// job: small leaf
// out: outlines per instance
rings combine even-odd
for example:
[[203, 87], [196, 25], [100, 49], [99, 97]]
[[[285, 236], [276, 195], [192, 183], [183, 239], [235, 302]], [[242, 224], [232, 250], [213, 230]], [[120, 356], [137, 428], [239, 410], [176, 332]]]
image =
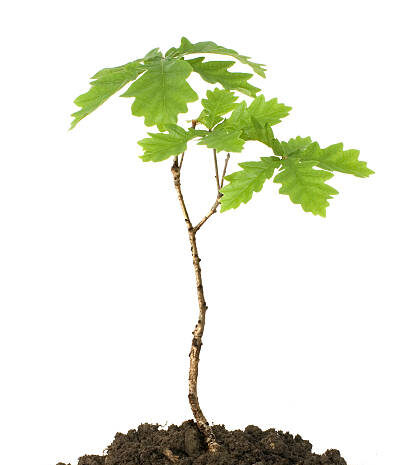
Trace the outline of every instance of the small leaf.
[[244, 140], [240, 138], [241, 131], [238, 130], [216, 129], [214, 131], [210, 132], [205, 136], [197, 143], [200, 145], [205, 145], [209, 148], [216, 149], [219, 153], [220, 151], [233, 152], [241, 152], [244, 144]]
[[259, 192], [262, 188], [265, 180], [272, 178], [275, 170], [279, 167], [281, 163], [280, 159], [273, 157], [261, 157], [261, 161], [247, 162], [240, 163], [239, 166], [244, 170], [235, 172], [225, 177], [229, 183], [221, 189], [222, 196], [220, 200], [221, 204], [221, 213], [232, 208], [236, 208], [242, 203], [246, 203], [251, 199], [254, 192]]
[[178, 114], [188, 112], [187, 103], [195, 101], [198, 97], [194, 90], [190, 87], [186, 80], [192, 71], [192, 66], [183, 60], [165, 59], [159, 59], [146, 62], [147, 72], [134, 82], [122, 96], [125, 97], [136, 97], [132, 107], [132, 113], [136, 116], [145, 116], [145, 126], [150, 126], [157, 125], [158, 129], [163, 132], [168, 125], [177, 123]]
[[155, 162], [162, 161], [174, 155], [178, 155], [184, 152], [187, 147], [187, 142], [197, 136], [198, 134], [188, 131], [186, 131], [182, 128], [176, 125], [168, 125], [168, 133], [148, 133], [149, 138], [145, 138], [137, 143], [144, 149], [144, 155], [140, 157], [143, 161], [151, 161]]
[[250, 128], [251, 124], [252, 124], [251, 117], [248, 112], [247, 107], [247, 102], [243, 101], [237, 104], [237, 105], [231, 114], [229, 118], [228, 118], [218, 126], [220, 127], [230, 129], [241, 130], [245, 129]]
[[247, 141], [257, 141], [261, 142], [270, 147], [273, 148], [276, 138], [275, 140], [274, 134], [272, 128], [268, 125], [262, 126], [255, 117], [251, 117], [251, 121], [252, 123], [250, 128], [247, 128], [243, 131], [242, 138]]
[[240, 61], [241, 63], [249, 65], [254, 71], [256, 73], [262, 77], [265, 77], [265, 69], [264, 65], [252, 62], [248, 56], [241, 55], [234, 50], [223, 47], [218, 45], [212, 41], [200, 42], [193, 44], [186, 38], [182, 36], [181, 45], [177, 48], [172, 48], [166, 53], [166, 57], [182, 57], [186, 55], [197, 53], [201, 54], [204, 53], [217, 54], [230, 56]]
[[259, 123], [264, 125], [268, 124], [272, 126], [281, 122], [281, 119], [285, 117], [290, 113], [291, 107], [286, 106], [282, 103], [278, 103], [277, 98], [274, 98], [266, 102], [264, 95], [261, 95], [254, 99], [248, 108], [248, 113], [256, 119]]
[[254, 99], [248, 108], [246, 102], [241, 102], [235, 109], [227, 120], [221, 124], [222, 127], [227, 128], [241, 129], [248, 132], [253, 126], [253, 118], [262, 126], [272, 126], [282, 121], [280, 119], [288, 115], [291, 108], [278, 102], [276, 98], [266, 101], [264, 96], [260, 95]]
[[300, 204], [305, 212], [310, 212], [315, 215], [326, 216], [326, 209], [329, 204], [328, 200], [339, 192], [324, 182], [334, 176], [331, 172], [313, 168], [314, 163], [310, 161], [303, 161], [296, 159], [288, 159], [282, 160], [282, 171], [274, 178], [274, 182], [282, 184], [279, 193], [288, 195], [293, 203]]
[[204, 56], [186, 61], [192, 65], [194, 71], [198, 73], [206, 81], [212, 84], [220, 83], [226, 90], [236, 90], [251, 97], [255, 97], [260, 90], [259, 88], [255, 87], [247, 82], [253, 75], [248, 73], [241, 73], [237, 72], [233, 73], [227, 70], [236, 63], [232, 61], [215, 61], [203, 62]]
[[281, 142], [282, 149], [285, 156], [289, 156], [296, 152], [301, 151], [302, 151], [308, 147], [312, 142], [310, 137], [303, 138], [299, 136], [294, 139], [292, 138], [287, 142]]
[[342, 143], [331, 145], [323, 149], [321, 149], [317, 143], [313, 143], [297, 155], [301, 160], [307, 160], [316, 162], [320, 168], [332, 171], [336, 171], [353, 175], [359, 177], [367, 177], [375, 172], [368, 168], [366, 162], [358, 160], [359, 155], [359, 151], [352, 149], [344, 151]]
[[96, 109], [110, 97], [128, 83], [136, 79], [139, 75], [145, 71], [145, 67], [141, 64], [140, 59], [118, 67], [110, 68], [105, 68], [101, 70], [92, 77], [93, 81], [90, 83], [91, 87], [89, 91], [81, 95], [75, 99], [74, 103], [82, 109], [70, 115], [74, 118], [69, 129], [72, 129], [85, 117]]
[[155, 48], [153, 49], [147, 53], [143, 59], [144, 62], [150, 61], [152, 60], [159, 59], [163, 57], [162, 53], [159, 48]]
[[223, 120], [222, 116], [232, 111], [235, 107], [237, 98], [233, 92], [216, 88], [212, 91], [208, 89], [207, 94], [207, 99], [202, 99], [202, 104], [204, 109], [198, 118], [198, 121], [205, 125], [208, 129], [212, 129], [217, 124]]

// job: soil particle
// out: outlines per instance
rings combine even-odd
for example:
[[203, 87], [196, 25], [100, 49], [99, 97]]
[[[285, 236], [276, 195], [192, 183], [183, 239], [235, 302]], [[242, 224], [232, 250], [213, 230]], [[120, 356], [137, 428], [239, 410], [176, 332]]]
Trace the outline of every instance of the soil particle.
[[[346, 461], [341, 457], [339, 451], [332, 449], [321, 455], [312, 453], [312, 446], [309, 441], [304, 440], [298, 435], [294, 436], [272, 429], [264, 431], [257, 427], [252, 425], [247, 426], [244, 430], [227, 431], [223, 425], [216, 425], [212, 427], [220, 447], [220, 451], [212, 455], [208, 452], [203, 437], [192, 420], [184, 422], [181, 426], [171, 425], [166, 431], [158, 425], [142, 424], [135, 430], [130, 430], [127, 434], [117, 433], [113, 442], [108, 448], [106, 456], [86, 455], [80, 458], [78, 465], [170, 465], [174, 462], [163, 452], [168, 449], [173, 455], [178, 457], [177, 464], [182, 465], [346, 465]], [[61, 463], [56, 465], [65, 465]]]

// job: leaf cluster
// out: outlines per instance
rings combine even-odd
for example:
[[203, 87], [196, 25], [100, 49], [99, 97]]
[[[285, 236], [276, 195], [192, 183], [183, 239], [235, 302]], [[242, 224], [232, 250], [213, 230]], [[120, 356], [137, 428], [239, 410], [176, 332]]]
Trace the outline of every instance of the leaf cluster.
[[[254, 74], [230, 71], [236, 61], [207, 60], [207, 55], [215, 54], [230, 57], [249, 67], [257, 75], [265, 77], [264, 65], [252, 62], [250, 58], [231, 49], [220, 46], [211, 41], [194, 43], [183, 37], [179, 47], [170, 49], [164, 54], [158, 49], [153, 49], [143, 57], [118, 67], [103, 69], [93, 76], [90, 89], [74, 101], [81, 109], [74, 113], [71, 128], [125, 86], [131, 84], [121, 96], [134, 99], [131, 107], [133, 115], [144, 117], [145, 126], [157, 126], [159, 133], [151, 133], [139, 142], [144, 152], [141, 158], [145, 161], [159, 162], [184, 153], [190, 140], [196, 139], [198, 143], [218, 152], [237, 153], [242, 151], [246, 143], [252, 141], [260, 142], [268, 154], [255, 161], [244, 161], [238, 165], [241, 169], [225, 177], [228, 182], [220, 191], [221, 211], [233, 209], [250, 200], [254, 193], [261, 190], [266, 180], [270, 180], [281, 185], [279, 192], [288, 196], [293, 203], [301, 205], [302, 209], [315, 215], [325, 216], [329, 200], [339, 192], [327, 183], [336, 172], [351, 174], [358, 177], [366, 177], [373, 173], [359, 157], [359, 150], [344, 150], [342, 142], [322, 148], [309, 137], [297, 137], [284, 142], [275, 137], [273, 127], [289, 114], [291, 108], [273, 98], [267, 101], [258, 88], [249, 82]], [[198, 96], [187, 81], [191, 73], [197, 73], [206, 83], [222, 86], [207, 90], [206, 97], [201, 100], [202, 109], [191, 128], [184, 129], [177, 124], [179, 114], [188, 112], [188, 104], [198, 100]], [[239, 101], [235, 91], [251, 101]], [[185, 59], [193, 54], [204, 55]]]

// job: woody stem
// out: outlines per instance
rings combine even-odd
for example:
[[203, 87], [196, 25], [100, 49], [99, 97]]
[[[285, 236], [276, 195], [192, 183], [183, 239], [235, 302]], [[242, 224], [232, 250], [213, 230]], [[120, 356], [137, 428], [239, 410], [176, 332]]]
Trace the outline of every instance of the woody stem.
[[215, 452], [219, 449], [219, 445], [216, 440], [215, 436], [199, 404], [197, 389], [198, 372], [198, 368], [203, 335], [205, 326], [205, 321], [207, 306], [204, 295], [200, 262], [200, 258], [198, 254], [196, 235], [198, 229], [194, 228], [191, 222], [183, 196], [180, 181], [180, 167], [178, 161], [178, 157], [175, 158], [171, 169], [175, 188], [187, 228], [191, 249], [196, 282], [199, 311], [198, 321], [193, 331], [193, 336], [191, 348], [189, 355], [190, 360], [189, 373], [189, 391], [188, 398], [197, 426], [204, 436], [210, 452]]

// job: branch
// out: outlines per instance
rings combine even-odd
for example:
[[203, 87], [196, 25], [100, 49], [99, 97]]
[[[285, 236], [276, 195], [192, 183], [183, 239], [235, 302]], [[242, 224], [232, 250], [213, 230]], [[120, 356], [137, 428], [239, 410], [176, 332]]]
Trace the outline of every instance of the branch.
[[176, 156], [171, 169], [173, 176], [175, 188], [177, 193], [179, 202], [181, 206], [182, 212], [189, 231], [193, 231], [193, 227], [186, 207], [181, 188], [180, 179], [180, 168], [178, 162], [178, 156]]
[[211, 216], [216, 212], [219, 205], [222, 194], [220, 190], [223, 186], [227, 168], [230, 157], [230, 154], [228, 153], [225, 160], [222, 176], [221, 181], [219, 184], [218, 194], [215, 202], [211, 208], [209, 212], [194, 228], [194, 232], [196, 233]]
[[[180, 171], [182, 167], [185, 154], [185, 152], [183, 152], [181, 156], [179, 167], [179, 169]], [[196, 126], [198, 121], [194, 119], [192, 120], [192, 124], [191, 128], [194, 129], [195, 129]], [[177, 159], [177, 156], [176, 157]]]
[[228, 164], [230, 157], [230, 153], [228, 153], [226, 158], [225, 161], [224, 167], [221, 180], [220, 187], [221, 188], [223, 187], [225, 176]]
[[179, 169], [180, 171], [182, 167], [185, 154], [185, 152], [183, 152], [181, 156], [179, 167]]
[[218, 207], [220, 203], [220, 199], [222, 195], [223, 194], [219, 193], [215, 202], [211, 208], [209, 212], [194, 228], [194, 232], [196, 233], [211, 216], [215, 213], [216, 213]]
[[217, 189], [219, 192], [220, 188], [219, 174], [218, 170], [217, 153], [216, 149], [213, 149], [214, 162], [215, 168], [215, 176], [217, 185]]

